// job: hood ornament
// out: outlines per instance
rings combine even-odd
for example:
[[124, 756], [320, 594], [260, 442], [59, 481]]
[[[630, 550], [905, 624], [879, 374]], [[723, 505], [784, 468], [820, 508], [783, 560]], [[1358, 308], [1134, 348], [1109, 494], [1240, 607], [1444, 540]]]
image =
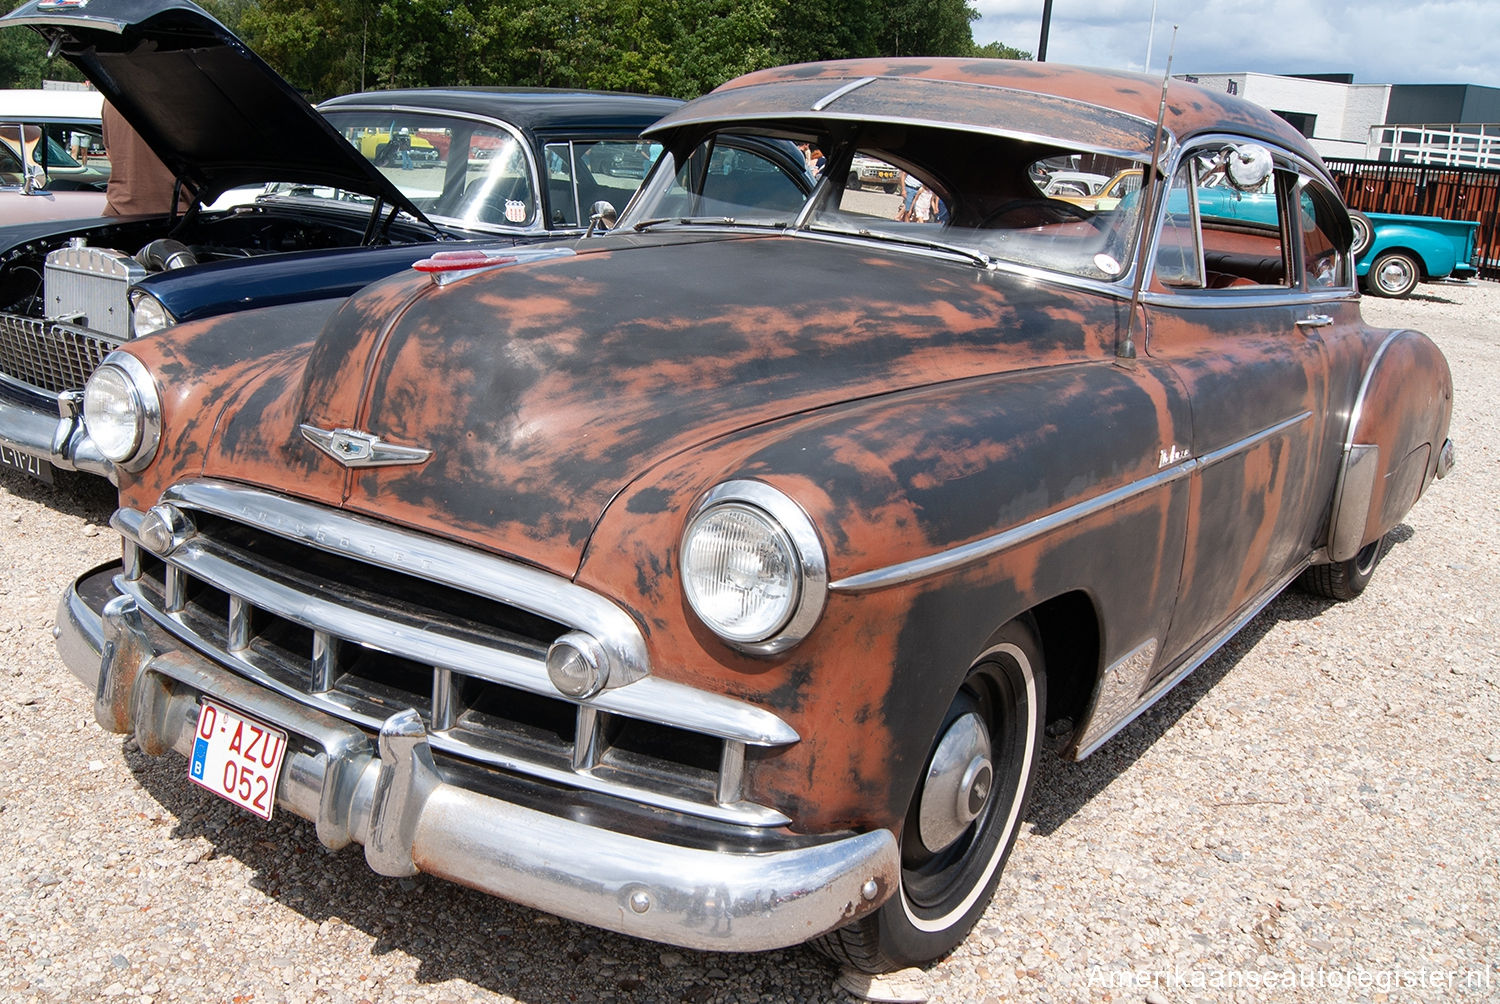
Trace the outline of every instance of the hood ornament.
[[304, 439], [347, 468], [357, 468], [419, 464], [431, 457], [431, 451], [423, 448], [400, 446], [384, 443], [376, 435], [347, 428], [326, 430], [303, 423], [299, 427]]

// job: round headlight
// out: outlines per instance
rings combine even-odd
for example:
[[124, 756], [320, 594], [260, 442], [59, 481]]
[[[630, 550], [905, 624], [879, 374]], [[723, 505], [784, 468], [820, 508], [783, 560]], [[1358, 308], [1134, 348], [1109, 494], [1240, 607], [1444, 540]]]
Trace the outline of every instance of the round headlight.
[[782, 493], [760, 482], [729, 482], [710, 493], [688, 525], [682, 541], [681, 570], [686, 598], [696, 615], [721, 638], [745, 650], [764, 654], [781, 651], [801, 640], [820, 614], [827, 585], [826, 565], [820, 543], [810, 521], [798, 506]]
[[167, 328], [175, 323], [175, 319], [159, 300], [147, 293], [140, 293], [136, 295], [132, 311], [132, 330], [135, 337], [145, 336]]
[[139, 470], [154, 456], [160, 435], [160, 402], [154, 381], [141, 363], [132, 356], [117, 352], [111, 354], [90, 378], [85, 388], [83, 412], [88, 435], [105, 458], [128, 470]]

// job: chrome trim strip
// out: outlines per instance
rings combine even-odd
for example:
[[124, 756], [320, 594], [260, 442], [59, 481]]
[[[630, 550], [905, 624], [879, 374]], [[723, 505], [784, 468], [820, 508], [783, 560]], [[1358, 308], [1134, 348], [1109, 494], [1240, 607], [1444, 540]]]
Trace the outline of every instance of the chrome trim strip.
[[867, 76], [850, 82], [836, 89], [814, 103], [810, 109], [814, 111], [822, 111], [843, 96], [857, 89], [874, 82], [877, 78], [872, 76]]
[[856, 592], [899, 585], [958, 568], [1028, 542], [1074, 521], [1086, 518], [1141, 494], [1157, 489], [1255, 446], [1261, 442], [1311, 418], [1313, 413], [1306, 411], [1200, 458], [1191, 458], [1175, 466], [1007, 530], [933, 554], [842, 578], [830, 583], [829, 590], [836, 592]]
[[1242, 615], [1232, 621], [1221, 631], [1195, 649], [1172, 675], [1159, 682], [1145, 695], [1131, 712], [1086, 745], [1075, 749], [1072, 755], [1074, 760], [1081, 760], [1093, 753], [1147, 710], [1178, 683], [1215, 654], [1227, 641], [1265, 608], [1310, 564], [1305, 558], [1289, 573], [1253, 601]]
[[1194, 460], [1181, 464], [993, 535], [933, 554], [843, 578], [831, 583], [828, 589], [838, 592], [857, 592], [907, 583], [963, 566], [1040, 537], [1076, 520], [1082, 519], [1188, 476], [1198, 467]]
[[1312, 411], [1304, 411], [1236, 442], [1197, 458], [1197, 463], [1203, 467], [1211, 466], [1223, 460], [1253, 448], [1263, 442], [1311, 419]]
[[644, 640], [634, 620], [619, 607], [598, 594], [578, 586], [562, 577], [488, 555], [474, 548], [261, 491], [204, 479], [181, 482], [163, 493], [162, 500], [198, 508], [305, 545], [491, 598], [590, 633], [612, 658], [610, 687], [649, 675], [649, 663]]
[[[222, 701], [298, 737], [289, 749], [277, 793], [277, 807], [314, 822], [320, 843], [335, 850], [354, 841], [365, 845], [367, 863], [392, 875], [421, 871], [576, 921], [695, 950], [759, 951], [795, 945], [876, 908], [899, 884], [899, 852], [894, 835], [884, 828], [789, 850], [742, 852], [715, 847], [699, 849], [604, 829], [584, 821], [530, 809], [451, 784], [435, 769], [431, 740], [409, 713], [383, 720], [373, 741], [359, 728], [259, 688], [193, 652], [160, 652], [137, 664], [133, 658], [150, 644], [130, 606], [112, 607], [109, 624], [76, 593], [76, 583], [63, 600], [68, 616], [59, 618], [59, 649], [79, 659], [91, 653], [100, 691], [130, 695], [123, 720], [105, 726], [132, 733], [147, 754], [191, 753], [200, 695]], [[121, 658], [108, 656], [104, 639], [107, 634], [122, 637]]]

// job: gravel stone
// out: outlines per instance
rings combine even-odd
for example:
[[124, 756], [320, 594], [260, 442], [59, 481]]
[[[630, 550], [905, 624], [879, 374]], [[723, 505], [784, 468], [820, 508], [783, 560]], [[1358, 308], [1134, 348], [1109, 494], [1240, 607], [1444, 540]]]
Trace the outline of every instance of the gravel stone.
[[[1457, 382], [1453, 430], [1459, 466], [1408, 515], [1368, 590], [1354, 602], [1334, 605], [1293, 591], [1283, 595], [1162, 701], [1082, 764], [1042, 758], [1034, 802], [993, 902], [967, 942], [925, 972], [924, 989], [932, 1002], [1337, 1002], [1494, 1000], [1500, 991], [1500, 649], [1500, 284], [1424, 284], [1409, 301], [1364, 301], [1371, 323], [1426, 330], [1446, 352]], [[666, 948], [544, 915], [432, 879], [386, 880], [371, 873], [358, 846], [326, 852], [309, 824], [282, 814], [267, 824], [189, 784], [181, 757], [154, 759], [93, 723], [91, 694], [61, 667], [51, 636], [58, 596], [77, 573], [119, 555], [108, 523], [114, 497], [103, 482], [52, 488], [1, 471], [0, 642], [6, 655], [0, 684], [0, 1000], [245, 1001], [299, 1004], [503, 1004], [609, 1000], [639, 1002], [848, 1002], [833, 967], [808, 949], [733, 956]]]

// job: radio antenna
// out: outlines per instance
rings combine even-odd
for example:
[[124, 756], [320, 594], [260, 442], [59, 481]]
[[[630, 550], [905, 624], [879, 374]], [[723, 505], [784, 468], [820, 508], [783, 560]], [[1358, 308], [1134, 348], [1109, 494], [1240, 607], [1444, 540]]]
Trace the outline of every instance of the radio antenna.
[[[1178, 27], [1174, 25], [1162, 86], [1153, 144], [1143, 186], [1142, 215], [1138, 227], [1136, 254], [1136, 270], [1123, 338], [1117, 343], [1116, 358], [1134, 360], [1137, 354], [1133, 336], [1133, 329], [1147, 268], [1144, 258], [1149, 225], [1160, 205], [1152, 203], [1151, 197], [1158, 175], [1158, 166], [1164, 129], [1168, 87], [1171, 77], [1171, 68], [1175, 52], [1175, 43]], [[1160, 199], [1165, 200], [1166, 193], [1163, 189]]]

